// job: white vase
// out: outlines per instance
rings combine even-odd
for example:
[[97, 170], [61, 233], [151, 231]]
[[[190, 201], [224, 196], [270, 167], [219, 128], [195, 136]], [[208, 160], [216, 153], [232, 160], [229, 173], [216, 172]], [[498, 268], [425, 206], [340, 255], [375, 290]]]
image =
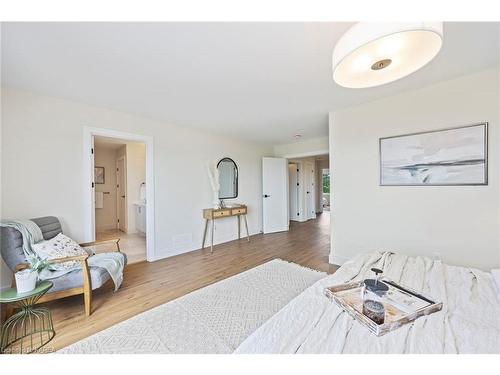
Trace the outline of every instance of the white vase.
[[220, 207], [219, 191], [214, 191], [213, 194], [213, 208], [215, 209], [219, 209]]
[[16, 284], [16, 288], [18, 293], [26, 293], [31, 291], [35, 289], [38, 276], [38, 272], [34, 271], [30, 269], [26, 269], [15, 273]]

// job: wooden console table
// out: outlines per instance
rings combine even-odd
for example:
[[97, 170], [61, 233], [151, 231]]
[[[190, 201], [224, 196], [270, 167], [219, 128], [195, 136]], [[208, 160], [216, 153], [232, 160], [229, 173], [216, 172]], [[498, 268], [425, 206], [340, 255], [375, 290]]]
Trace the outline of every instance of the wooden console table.
[[249, 241], [249, 236], [247, 220], [247, 205], [240, 205], [236, 207], [232, 207], [217, 209], [211, 209], [211, 208], [203, 210], [203, 217], [205, 220], [205, 226], [202, 245], [202, 249], [204, 249], [205, 242], [208, 226], [210, 221], [212, 222], [211, 231], [211, 253], [213, 252], [213, 248], [214, 230], [215, 225], [214, 220], [223, 218], [236, 216], [238, 223], [238, 239], [242, 238], [241, 237], [241, 216], [243, 216], [244, 221], [246, 229], [247, 237], [247, 241]]

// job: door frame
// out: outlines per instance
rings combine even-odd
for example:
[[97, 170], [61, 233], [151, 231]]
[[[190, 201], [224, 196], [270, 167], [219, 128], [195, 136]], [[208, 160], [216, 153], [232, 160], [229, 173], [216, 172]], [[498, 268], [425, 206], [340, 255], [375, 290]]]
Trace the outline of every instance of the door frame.
[[286, 154], [282, 156], [278, 156], [280, 157], [288, 159], [296, 159], [310, 157], [325, 155], [328, 155], [330, 151], [327, 149], [323, 150], [321, 150], [306, 152], [297, 153], [293, 154]]
[[[304, 177], [304, 187], [306, 191], [305, 198], [305, 207], [304, 209], [305, 215], [304, 219], [307, 220], [316, 219], [316, 202], [315, 196], [317, 192], [315, 183], [316, 177], [316, 167], [314, 162], [310, 161], [306, 161], [302, 164], [304, 165], [303, 171]], [[307, 191], [309, 191], [309, 196], [307, 195]]]
[[[289, 172], [289, 206], [290, 204], [289, 211], [289, 221], [294, 221], [299, 222], [301, 221], [300, 200], [300, 187], [299, 178], [300, 174], [299, 167], [299, 162], [288, 162]], [[295, 179], [292, 183], [291, 178], [292, 174], [295, 175]], [[294, 170], [293, 174], [291, 173], [291, 169]], [[295, 194], [294, 201], [292, 198]]]
[[154, 139], [150, 136], [124, 132], [111, 129], [83, 126], [83, 190], [84, 224], [84, 242], [90, 242], [95, 241], [95, 215], [94, 188], [92, 184], [94, 181], [93, 144], [94, 136], [101, 136], [114, 138], [126, 141], [140, 142], [145, 144], [146, 148], [146, 208], [147, 212], [146, 217], [147, 226], [146, 231], [146, 258], [149, 262], [156, 260], [155, 247], [155, 229], [154, 178]]
[[[122, 172], [123, 176], [123, 182], [125, 194], [125, 199], [124, 220], [123, 224], [124, 228], [123, 232], [128, 233], [128, 201], [127, 178], [127, 162], [126, 155], [118, 157], [115, 162], [116, 168], [116, 172], [118, 175], [118, 166], [120, 161], [123, 160], [123, 165], [124, 167]], [[120, 205], [120, 194], [119, 181], [117, 177], [116, 197], [117, 201], [117, 229], [121, 230], [119, 221], [120, 217], [119, 209]]]

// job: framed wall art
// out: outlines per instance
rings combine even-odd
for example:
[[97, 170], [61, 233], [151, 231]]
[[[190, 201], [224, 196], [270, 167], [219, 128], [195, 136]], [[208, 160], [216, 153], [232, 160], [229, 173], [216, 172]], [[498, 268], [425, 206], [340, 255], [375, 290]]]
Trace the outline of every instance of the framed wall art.
[[487, 148], [488, 122], [474, 125], [382, 138], [379, 141], [380, 163], [380, 186], [418, 186], [484, 185], [488, 185]]

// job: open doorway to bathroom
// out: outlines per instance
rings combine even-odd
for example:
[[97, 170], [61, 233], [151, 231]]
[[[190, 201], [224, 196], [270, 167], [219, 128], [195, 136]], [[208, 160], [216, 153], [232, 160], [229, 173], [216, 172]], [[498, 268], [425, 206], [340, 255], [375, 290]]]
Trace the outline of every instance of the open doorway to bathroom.
[[147, 224], [146, 217], [146, 143], [103, 136], [94, 136], [94, 199], [95, 237], [97, 241], [115, 238], [120, 238], [120, 248], [127, 256], [129, 264], [146, 260], [146, 228]]

